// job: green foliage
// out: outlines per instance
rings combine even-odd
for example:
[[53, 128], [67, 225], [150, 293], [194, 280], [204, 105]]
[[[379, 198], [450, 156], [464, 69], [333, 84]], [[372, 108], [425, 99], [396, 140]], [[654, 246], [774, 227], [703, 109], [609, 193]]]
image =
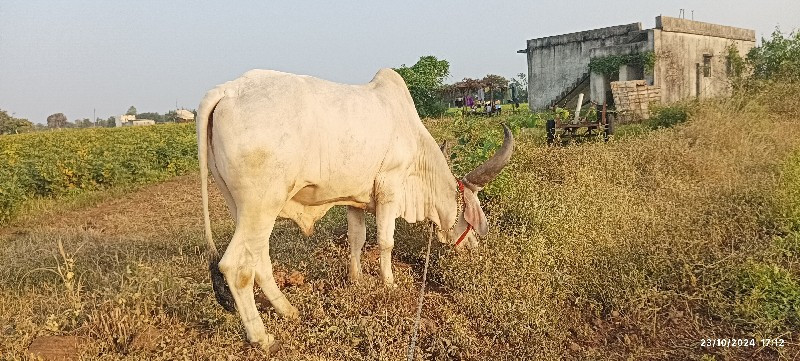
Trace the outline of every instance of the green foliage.
[[754, 47], [747, 55], [747, 62], [752, 69], [754, 78], [761, 80], [781, 78], [788, 78], [789, 81], [800, 81], [800, 32], [794, 31], [786, 36], [777, 28], [772, 34], [770, 39], [762, 39], [762, 44], [758, 47]]
[[15, 134], [31, 131], [33, 127], [32, 123], [26, 119], [16, 118], [10, 115], [4, 110], [0, 110], [0, 135]]
[[166, 122], [173, 122], [171, 123], [177, 122], [177, 113], [175, 110], [171, 110], [169, 111], [163, 115], [163, 121]]
[[528, 82], [526, 73], [518, 73], [516, 77], [511, 80], [510, 86], [515, 88], [517, 93], [517, 99], [521, 101], [527, 102], [528, 96], [527, 89], [528, 91]]
[[[84, 119], [76, 119], [74, 122], [72, 127], [79, 128], [86, 128], [91, 127], [95, 125], [91, 120], [87, 118], [82, 118]], [[70, 127], [69, 124], [68, 127]]]
[[676, 125], [688, 121], [690, 114], [690, 109], [688, 105], [684, 104], [674, 104], [669, 106], [655, 107], [652, 110], [652, 115], [647, 124], [653, 129], [664, 128], [670, 128]]
[[[752, 48], [747, 55], [743, 58], [736, 47], [732, 44], [728, 47], [728, 53], [726, 57], [728, 74], [733, 91], [743, 103], [747, 104], [766, 91], [775, 97], [776, 101], [784, 96], [795, 96], [793, 92], [781, 92], [781, 87], [767, 86], [771, 83], [776, 82], [785, 84], [792, 83], [800, 83], [800, 32], [795, 32], [785, 35], [776, 28], [770, 39], [762, 39], [761, 46]], [[791, 111], [791, 109], [780, 109], [780, 111]]]
[[0, 137], [1, 162], [0, 167], [0, 223], [8, 221], [25, 201], [34, 197], [53, 197], [85, 191], [107, 188], [122, 184], [144, 183], [162, 180], [196, 168], [196, 138], [193, 124], [177, 124], [150, 127], [96, 128], [58, 132], [24, 134], [12, 137]]
[[619, 72], [619, 68], [623, 65], [641, 66], [644, 69], [645, 73], [652, 73], [656, 59], [655, 53], [651, 51], [644, 52], [625, 55], [611, 55], [593, 58], [590, 60], [589, 67], [591, 71], [609, 77], [615, 73]]
[[[454, 174], [459, 177], [463, 176], [470, 171], [491, 157], [500, 147], [503, 141], [503, 130], [498, 120], [492, 117], [468, 116], [455, 118], [450, 129], [456, 137], [456, 143], [452, 148], [449, 156]], [[533, 128], [542, 122], [539, 114], [528, 112], [519, 113], [502, 116], [500, 120], [511, 129], [512, 133], [518, 136], [523, 128]], [[485, 199], [498, 195], [506, 188], [512, 177], [506, 172], [502, 173], [478, 195]]]
[[598, 112], [596, 106], [592, 104], [588, 108], [583, 111], [582, 110], [583, 113], [582, 117], [586, 119], [587, 121], [592, 122], [597, 122], [598, 120]]
[[145, 113], [141, 113], [137, 114], [136, 118], [139, 119], [146, 119], [153, 120], [159, 123], [164, 122], [164, 116], [156, 112], [143, 112]]
[[447, 106], [441, 99], [440, 94], [440, 90], [443, 86], [444, 79], [449, 75], [449, 62], [445, 60], [440, 60], [433, 56], [423, 56], [411, 67], [402, 66], [394, 69], [403, 77], [414, 101], [418, 113], [420, 117], [438, 117], [444, 115], [447, 110]]
[[533, 113], [526, 109], [524, 111], [518, 112], [513, 112], [508, 115], [505, 121], [508, 126], [513, 130], [525, 128], [532, 128], [536, 127], [542, 123], [542, 119], [540, 113]]
[[554, 111], [555, 115], [556, 118], [562, 120], [569, 120], [571, 116], [569, 110], [560, 107], [556, 107]]
[[734, 44], [730, 44], [727, 49], [727, 53], [726, 58], [728, 70], [727, 72], [729, 77], [733, 79], [738, 79], [744, 76], [746, 71], [747, 64], [740, 54], [738, 48]]
[[130, 106], [126, 113], [126, 115], [137, 115], [137, 110], [134, 106]]
[[758, 263], [750, 263], [744, 269], [737, 282], [736, 299], [736, 312], [743, 318], [755, 321], [757, 326], [765, 331], [780, 332], [785, 324], [793, 324], [800, 327], [800, 285], [797, 278], [788, 271], [777, 265]]

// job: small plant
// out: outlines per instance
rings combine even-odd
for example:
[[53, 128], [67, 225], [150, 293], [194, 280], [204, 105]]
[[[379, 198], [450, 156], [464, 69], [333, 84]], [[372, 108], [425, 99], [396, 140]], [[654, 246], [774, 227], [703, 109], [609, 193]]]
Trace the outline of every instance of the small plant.
[[650, 127], [654, 129], [663, 128], [670, 128], [676, 125], [688, 121], [690, 113], [688, 106], [682, 105], [671, 105], [673, 106], [658, 107], [653, 110], [653, 115], [648, 123]]
[[507, 123], [511, 128], [515, 130], [521, 128], [533, 128], [541, 123], [541, 118], [540, 114], [536, 113], [532, 113], [527, 111], [516, 114], [509, 115], [507, 119]]
[[556, 107], [555, 110], [555, 116], [559, 119], [563, 121], [566, 121], [570, 119], [570, 111], [566, 109], [560, 107]]
[[781, 332], [783, 326], [792, 324], [800, 328], [800, 283], [790, 272], [777, 265], [758, 263], [747, 264], [739, 279], [736, 300], [736, 312], [746, 320], [753, 322], [756, 326], [764, 331], [772, 331]]
[[82, 292], [83, 286], [80, 277], [76, 277], [74, 256], [66, 253], [61, 238], [56, 240], [60, 257], [53, 255], [57, 266], [49, 268], [41, 268], [31, 271], [44, 271], [51, 272], [59, 276], [64, 286], [65, 299], [66, 299], [70, 308], [61, 314], [49, 314], [45, 323], [45, 329], [54, 332], [62, 331], [66, 327], [73, 328], [77, 327], [83, 315], [83, 311], [84, 307], [82, 299]]

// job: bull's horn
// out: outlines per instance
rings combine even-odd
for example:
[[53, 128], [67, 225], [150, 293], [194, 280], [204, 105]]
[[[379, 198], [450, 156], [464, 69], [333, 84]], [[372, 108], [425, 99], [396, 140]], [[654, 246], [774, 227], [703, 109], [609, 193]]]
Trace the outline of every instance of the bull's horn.
[[466, 175], [464, 179], [468, 182], [478, 187], [483, 188], [492, 180], [496, 177], [508, 162], [513, 152], [514, 140], [511, 130], [503, 123], [504, 135], [504, 139], [503, 144], [499, 150], [489, 159]]

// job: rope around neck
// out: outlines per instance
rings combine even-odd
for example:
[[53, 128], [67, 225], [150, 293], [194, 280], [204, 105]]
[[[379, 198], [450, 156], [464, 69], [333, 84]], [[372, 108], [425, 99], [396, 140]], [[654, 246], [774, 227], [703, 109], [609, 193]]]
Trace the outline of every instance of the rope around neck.
[[[418, 334], [425, 289], [426, 285], [431, 246], [435, 224], [431, 222], [428, 235], [428, 241], [424, 267], [423, 276], [418, 303], [413, 332], [407, 355], [407, 361], [413, 361], [415, 346]], [[451, 232], [458, 222], [459, 208], [461, 208], [461, 213], [465, 212], [463, 211], [464, 203], [464, 185], [460, 180], [456, 179], [457, 185], [456, 199], [457, 205], [457, 216], [454, 223], [450, 228]], [[469, 223], [468, 226], [456, 242], [454, 246], [458, 246], [463, 240], [472, 227]]]
[[428, 235], [428, 241], [421, 288], [418, 303], [412, 337], [408, 350], [407, 361], [413, 361], [413, 358], [415, 350], [415, 344], [417, 339], [423, 303], [425, 287], [426, 287], [427, 275], [431, 246], [433, 235], [434, 224], [431, 222]]

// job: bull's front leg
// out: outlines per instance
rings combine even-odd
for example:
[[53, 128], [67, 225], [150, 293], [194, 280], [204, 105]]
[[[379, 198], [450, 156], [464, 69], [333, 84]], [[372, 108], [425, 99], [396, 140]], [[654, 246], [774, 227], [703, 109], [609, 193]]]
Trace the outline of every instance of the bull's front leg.
[[348, 233], [347, 237], [350, 245], [350, 250], [349, 271], [348, 275], [349, 281], [355, 283], [359, 281], [362, 275], [361, 258], [363, 247], [366, 240], [366, 227], [364, 210], [354, 207], [348, 207], [347, 211]]
[[381, 204], [376, 208], [377, 238], [378, 244], [380, 251], [380, 273], [385, 285], [390, 288], [395, 288], [391, 264], [391, 255], [394, 243], [395, 220], [397, 216], [396, 204], [392, 201], [387, 203]]

